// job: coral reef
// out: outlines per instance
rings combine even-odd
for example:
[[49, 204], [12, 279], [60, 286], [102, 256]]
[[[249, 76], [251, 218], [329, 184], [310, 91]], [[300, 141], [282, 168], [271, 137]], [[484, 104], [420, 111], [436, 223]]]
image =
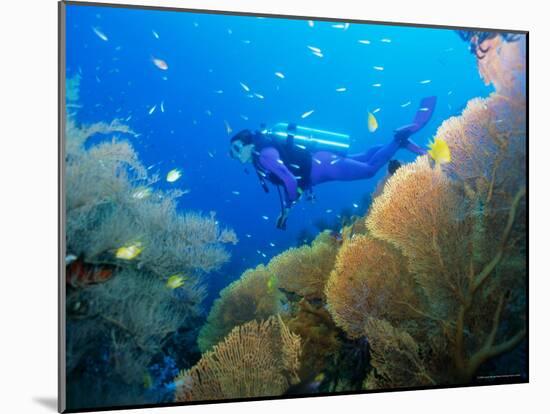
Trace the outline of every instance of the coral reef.
[[292, 248], [280, 254], [272, 259], [269, 264], [268, 268], [277, 278], [279, 286], [285, 290], [299, 295], [309, 300], [324, 299], [324, 287], [327, 278], [334, 264], [337, 250], [337, 243], [334, 237], [333, 238], [328, 230], [319, 234], [312, 243], [311, 246], [305, 245], [298, 248]]
[[220, 297], [216, 299], [208, 316], [206, 324], [201, 328], [197, 344], [203, 353], [221, 340], [235, 327], [253, 320], [263, 320], [282, 311], [281, 302], [284, 298], [283, 294], [269, 281], [273, 281], [273, 274], [267, 267], [260, 265], [254, 269], [247, 270], [243, 275], [220, 292]]
[[200, 361], [190, 369], [183, 372], [175, 379], [176, 385], [175, 401], [179, 402], [213, 400], [282, 395], [290, 385], [298, 382], [299, 359], [301, 352], [301, 344], [300, 337], [291, 333], [280, 317], [273, 316], [263, 322], [251, 321], [243, 325], [235, 327], [224, 340], [203, 355]]

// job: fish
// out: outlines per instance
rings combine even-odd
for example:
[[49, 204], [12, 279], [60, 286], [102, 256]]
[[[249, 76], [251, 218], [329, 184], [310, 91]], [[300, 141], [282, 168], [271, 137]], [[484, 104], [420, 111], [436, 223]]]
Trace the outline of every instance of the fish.
[[314, 27], [314, 21], [310, 20], [308, 20], [308, 23], [309, 27]]
[[240, 83], [241, 87], [247, 92], [251, 91], [250, 90], [250, 87], [245, 84], [241, 82]]
[[182, 174], [181, 170], [180, 170], [176, 168], [168, 172], [166, 177], [166, 181], [171, 183], [176, 181], [181, 178]]
[[314, 55], [320, 57], [318, 58], [322, 58], [325, 56], [320, 52], [312, 52]]
[[373, 69], [379, 71], [383, 71], [384, 69], [384, 67], [380, 66], [373, 66]]
[[310, 116], [314, 111], [315, 110], [311, 110], [309, 111], [308, 111], [302, 114], [301, 117], [303, 119], [304, 119]]
[[260, 99], [264, 99], [264, 96], [258, 93], [254, 93], [253, 95], [258, 98]]
[[334, 24], [330, 27], [338, 29], [345, 29], [346, 27], [346, 25], [344, 24]]
[[452, 95], [453, 91], [451, 90], [450, 91], [449, 90], [447, 94], [448, 96]]
[[376, 131], [378, 127], [378, 123], [374, 115], [370, 112], [369, 111], [367, 117], [368, 131], [372, 133]]
[[380, 83], [376, 83], [371, 85], [373, 86], [371, 87], [380, 87], [383, 85]]
[[403, 109], [404, 108], [410, 105], [411, 103], [411, 101], [408, 101], [400, 105]]
[[272, 242], [271, 242], [268, 244], [272, 247], [275, 247], [275, 244]]
[[253, 236], [250, 234], [245, 234], [245, 237], [250, 238]]
[[249, 40], [242, 40], [242, 43], [246, 44], [250, 44], [252, 42]]
[[313, 157], [312, 160], [318, 164], [321, 165], [322, 162], [318, 159]]
[[219, 94], [223, 94], [224, 91], [220, 89], [220, 90], [213, 91], [215, 92], [213, 93]]
[[292, 163], [290, 164], [289, 165], [289, 166], [295, 169], [300, 169], [301, 167], [299, 165]]
[[143, 250], [141, 242], [136, 242], [136, 243], [120, 247], [116, 250], [115, 255], [116, 258], [126, 260], [132, 260], [139, 256]]
[[230, 36], [233, 32], [232, 29], [228, 28], [227, 31], [227, 32]]
[[381, 109], [382, 108], [377, 108], [373, 110], [372, 113], [374, 114], [378, 113]]
[[261, 255], [265, 258], [268, 256], [264, 253], [261, 253]]
[[132, 119], [132, 115], [129, 115], [125, 120], [125, 122], [127, 122], [131, 120]]
[[240, 192], [238, 191], [232, 191], [232, 194], [238, 196], [240, 195]]
[[419, 111], [424, 112], [426, 112], [430, 110], [430, 108], [426, 107], [423, 107], [419, 108]]
[[351, 205], [355, 208], [358, 208], [360, 206], [356, 203], [354, 203]]
[[210, 110], [206, 110], [205, 113], [206, 115], [211, 116], [212, 116], [212, 112]]
[[163, 114], [165, 112], [164, 105], [164, 101], [162, 101], [160, 105], [160, 109]]
[[295, 144], [296, 147], [302, 149], [306, 150], [304, 149], [306, 149], [306, 146], [299, 144]]
[[262, 219], [267, 220], [269, 220], [269, 217], [265, 215], [264, 216], [263, 214]]
[[158, 39], [160, 38], [158, 33], [154, 30], [152, 30], [152, 33], [155, 38]]
[[312, 52], [317, 53], [322, 53], [320, 48], [313, 46], [307, 46]]
[[229, 123], [227, 122], [229, 121], [224, 120], [225, 127], [227, 135], [230, 135], [233, 131]]
[[65, 259], [65, 264], [68, 265], [75, 261], [77, 258], [77, 256], [73, 254], [68, 254]]
[[266, 285], [267, 285], [268, 292], [271, 293], [277, 288], [277, 278], [275, 274], [271, 274], [267, 281]]
[[148, 114], [150, 115], [154, 113], [156, 109], [157, 106], [155, 105], [149, 109]]
[[391, 43], [391, 39], [387, 38], [382, 38], [380, 41], [383, 43]]
[[149, 373], [145, 373], [143, 376], [143, 387], [146, 389], [148, 389], [152, 387], [153, 385], [153, 380], [150, 374]]
[[280, 77], [278, 78], [284, 79], [285, 77], [285, 75], [281, 72], [275, 72], [275, 76]]
[[333, 165], [339, 162], [340, 161], [342, 160], [339, 158], [337, 159], [335, 159], [330, 162], [330, 165]]
[[327, 209], [326, 208], [325, 213], [329, 214], [333, 212], [333, 210], [331, 209]]
[[347, 91], [347, 88], [343, 87], [339, 87], [341, 88], [337, 88], [336, 91], [339, 92], [343, 92]]
[[426, 80], [422, 80], [418, 83], [423, 84], [427, 84], [431, 83], [431, 80], [427, 79]]
[[107, 268], [103, 266], [96, 266], [85, 263], [82, 259], [77, 259], [69, 264], [66, 271], [66, 283], [74, 288], [83, 287], [90, 285], [104, 282], [110, 279], [113, 275], [113, 271], [111, 268]]
[[240, 115], [241, 118], [246, 121], [249, 120], [249, 117], [245, 115]]
[[443, 164], [451, 162], [451, 153], [449, 148], [447, 144], [443, 139], [439, 137], [435, 137], [434, 141], [429, 144], [429, 148], [428, 153], [437, 164]]
[[168, 68], [168, 64], [163, 60], [159, 58], [154, 58], [153, 56], [152, 60], [153, 64], [158, 68], [162, 70], [167, 70]]
[[211, 151], [207, 151], [208, 155], [210, 158], [214, 158], [214, 153]]
[[98, 28], [96, 27], [92, 27], [93, 32], [102, 40], [107, 42], [109, 40], [107, 36]]
[[180, 274], [176, 274], [171, 276], [167, 279], [166, 286], [167, 287], [171, 289], [176, 289], [184, 285], [185, 281], [189, 278], [187, 276]]
[[367, 45], [371, 43], [369, 40], [358, 40], [358, 43], [363, 44], [367, 44]]
[[152, 189], [148, 187], [141, 187], [137, 189], [136, 190], [132, 195], [132, 198], [140, 200], [145, 199], [151, 196], [152, 194]]

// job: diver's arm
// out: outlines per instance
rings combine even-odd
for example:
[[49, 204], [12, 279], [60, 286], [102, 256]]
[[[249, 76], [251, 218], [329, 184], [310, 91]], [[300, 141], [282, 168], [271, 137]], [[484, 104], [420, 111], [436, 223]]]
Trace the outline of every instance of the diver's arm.
[[278, 151], [272, 147], [267, 147], [262, 150], [260, 154], [259, 161], [262, 167], [274, 174], [281, 180], [285, 188], [285, 202], [287, 207], [291, 206], [293, 202], [297, 200], [298, 196], [298, 185], [296, 177], [289, 171], [280, 158]]

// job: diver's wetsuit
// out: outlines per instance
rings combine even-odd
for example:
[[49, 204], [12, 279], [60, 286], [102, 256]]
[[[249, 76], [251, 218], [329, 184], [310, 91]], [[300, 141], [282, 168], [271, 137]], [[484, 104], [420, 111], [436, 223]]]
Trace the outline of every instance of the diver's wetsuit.
[[[310, 187], [329, 181], [350, 181], [371, 178], [391, 159], [400, 148], [405, 148], [417, 154], [423, 154], [427, 152], [410, 141], [408, 137], [419, 130], [428, 122], [435, 107], [436, 97], [424, 98], [412, 124], [399, 128], [395, 133], [394, 138], [389, 144], [373, 147], [361, 154], [345, 156], [326, 151], [320, 151], [312, 153], [312, 161], [308, 183]], [[285, 201], [286, 207], [290, 207], [299, 197], [298, 189], [299, 185], [297, 177], [292, 173], [282, 160], [278, 150], [273, 146], [267, 146], [260, 150], [258, 158], [258, 164], [267, 174], [268, 180], [270, 176], [277, 179], [278, 183], [283, 185], [285, 189]]]

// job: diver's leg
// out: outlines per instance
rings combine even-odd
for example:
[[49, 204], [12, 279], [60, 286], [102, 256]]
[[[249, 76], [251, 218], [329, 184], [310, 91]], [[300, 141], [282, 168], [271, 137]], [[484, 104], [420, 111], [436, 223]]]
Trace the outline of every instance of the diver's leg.
[[384, 146], [381, 145], [379, 146], [375, 146], [369, 149], [365, 152], [364, 153], [348, 155], [347, 158], [348, 158], [361, 162], [368, 162], [373, 155]]
[[346, 157], [340, 157], [328, 152], [318, 152], [313, 155], [311, 178], [312, 185], [316, 185], [328, 181], [350, 181], [370, 178], [376, 174], [380, 168], [390, 160], [400, 148], [400, 144], [397, 140], [393, 140], [385, 145], [373, 154], [368, 162], [362, 162]]

